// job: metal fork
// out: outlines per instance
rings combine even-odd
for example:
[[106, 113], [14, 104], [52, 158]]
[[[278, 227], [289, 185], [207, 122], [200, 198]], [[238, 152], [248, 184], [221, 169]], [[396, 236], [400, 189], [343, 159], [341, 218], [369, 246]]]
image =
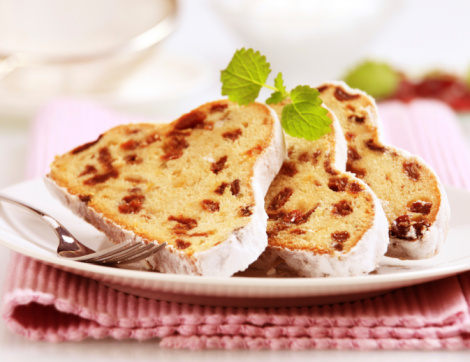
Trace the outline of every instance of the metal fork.
[[57, 254], [61, 257], [77, 261], [103, 265], [121, 265], [133, 263], [143, 260], [156, 253], [166, 246], [166, 243], [159, 244], [130, 241], [124, 242], [103, 250], [96, 252], [81, 243], [61, 224], [55, 219], [49, 215], [43, 212], [21, 202], [0, 194], [0, 201], [4, 201], [22, 208], [37, 216], [48, 224], [54, 231], [58, 237], [59, 243], [57, 250]]

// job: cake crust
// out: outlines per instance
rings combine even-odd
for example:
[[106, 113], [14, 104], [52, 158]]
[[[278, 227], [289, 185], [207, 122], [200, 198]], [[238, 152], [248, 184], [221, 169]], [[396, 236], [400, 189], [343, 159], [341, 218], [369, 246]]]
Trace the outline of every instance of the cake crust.
[[257, 103], [249, 106], [240, 106], [225, 100], [205, 104], [167, 125], [139, 124], [119, 126], [106, 132], [96, 141], [78, 147], [66, 154], [56, 158], [46, 179], [49, 189], [77, 214], [105, 233], [114, 243], [129, 240], [160, 243], [165, 241], [169, 244], [163, 251], [156, 254], [153, 265], [162, 272], [211, 276], [230, 276], [247, 267], [267, 246], [266, 221], [263, 199], [272, 180], [279, 170], [285, 155], [285, 145], [282, 130], [276, 114], [266, 106]]
[[446, 194], [438, 177], [429, 165], [419, 157], [385, 143], [381, 136], [381, 124], [375, 101], [364, 92], [349, 87], [343, 82], [329, 82], [319, 85], [322, 101], [336, 113], [348, 143], [348, 153], [347, 170], [355, 174], [366, 182], [381, 201], [388, 220], [390, 242], [386, 256], [404, 259], [422, 259], [432, 257], [440, 251], [445, 241], [449, 226], [450, 210]]
[[[376, 268], [388, 245], [387, 222], [380, 203], [367, 185], [345, 170], [347, 154], [346, 143], [336, 117], [331, 111], [328, 116], [332, 119], [331, 132], [315, 142], [286, 136], [288, 152], [288, 159], [283, 165], [279, 174], [272, 183], [265, 200], [265, 206], [269, 217], [268, 224], [268, 248], [251, 268], [265, 270], [269, 275], [286, 273], [290, 276], [315, 277], [334, 276], [352, 276], [371, 272]], [[272, 106], [280, 114], [284, 104]]]

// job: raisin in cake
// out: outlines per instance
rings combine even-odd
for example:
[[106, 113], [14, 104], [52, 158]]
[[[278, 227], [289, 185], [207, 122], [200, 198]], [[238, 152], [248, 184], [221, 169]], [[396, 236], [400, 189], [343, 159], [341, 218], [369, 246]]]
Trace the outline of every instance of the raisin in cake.
[[377, 110], [374, 100], [363, 92], [352, 89], [342, 82], [333, 82], [321, 85], [319, 88], [323, 102], [335, 113], [339, 120], [348, 144], [348, 153], [347, 170], [354, 173], [368, 184], [381, 201], [389, 223], [390, 244], [387, 252], [388, 256], [406, 259], [421, 259], [431, 257], [438, 253], [446, 238], [449, 220], [449, 207], [447, 197], [437, 176], [423, 160], [404, 151], [383, 143], [380, 137]]
[[[346, 145], [339, 123], [330, 111], [329, 116], [333, 120], [330, 133], [315, 141], [286, 136], [288, 151], [288, 157], [269, 189], [265, 199], [265, 207], [268, 214], [268, 247], [257, 262], [253, 264], [252, 269], [272, 269], [278, 263], [277, 273], [283, 272], [306, 277], [359, 275], [373, 271], [388, 248], [388, 227], [385, 215], [377, 198], [366, 184], [349, 173], [344, 172], [346, 163]], [[282, 109], [282, 105], [273, 105], [280, 116]]]
[[169, 124], [132, 124], [115, 127], [103, 134], [95, 141], [80, 146], [61, 156], [56, 157], [46, 181], [66, 205], [106, 234], [115, 242], [128, 240], [167, 242], [168, 246], [156, 255], [155, 263], [161, 272], [214, 276], [227, 276], [244, 269], [260, 255], [267, 245], [266, 226], [267, 220], [263, 199], [272, 180], [279, 171], [285, 156], [285, 147], [282, 130], [275, 112], [265, 105], [257, 103], [247, 106], [240, 106], [225, 100], [203, 105]]

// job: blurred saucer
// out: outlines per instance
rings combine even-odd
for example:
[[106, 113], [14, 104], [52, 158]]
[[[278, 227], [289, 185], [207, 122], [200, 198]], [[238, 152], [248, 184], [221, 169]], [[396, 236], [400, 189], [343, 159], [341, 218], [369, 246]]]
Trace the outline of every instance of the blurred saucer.
[[[76, 98], [96, 101], [104, 105], [122, 110], [135, 112], [151, 115], [165, 116], [173, 113], [173, 109], [183, 103], [191, 96], [202, 93], [214, 82], [213, 76], [206, 66], [201, 62], [188, 56], [153, 49], [150, 53], [144, 55], [123, 71], [106, 73], [101, 70], [107, 66], [101, 63], [95, 68], [71, 68], [45, 67], [38, 69], [21, 69], [12, 74], [16, 78], [0, 80], [0, 115], [3, 122], [16, 123], [27, 123], [45, 103], [55, 98]], [[77, 84], [85, 77], [93, 78], [94, 82], [93, 87], [81, 88]], [[24, 71], [30, 71], [35, 73], [25, 74], [20, 74]], [[114, 65], [110, 64], [109, 69]]]

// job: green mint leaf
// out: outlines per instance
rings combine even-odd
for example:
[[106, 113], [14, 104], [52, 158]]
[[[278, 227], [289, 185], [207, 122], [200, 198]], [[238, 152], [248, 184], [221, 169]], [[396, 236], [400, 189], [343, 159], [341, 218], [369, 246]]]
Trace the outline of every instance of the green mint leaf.
[[331, 131], [329, 125], [333, 122], [328, 116], [328, 112], [325, 108], [321, 107], [322, 102], [319, 96], [319, 90], [307, 86], [298, 86], [290, 92], [290, 96], [292, 103], [283, 107], [281, 123], [283, 128], [286, 133], [294, 137], [310, 140], [316, 140]]
[[282, 75], [281, 71], [274, 80], [274, 85], [277, 90], [278, 91], [273, 92], [271, 95], [266, 101], [267, 104], [274, 104], [279, 103], [286, 99], [289, 95], [289, 94], [286, 90], [282, 76]]
[[221, 72], [222, 91], [222, 95], [226, 95], [230, 100], [239, 104], [244, 105], [254, 102], [258, 96], [261, 89], [265, 84], [268, 77], [271, 71], [270, 66], [265, 57], [251, 49], [242, 49], [236, 51], [227, 68]]
[[284, 83], [283, 77], [281, 72], [279, 72], [277, 76], [274, 80], [274, 84], [276, 89], [284, 96], [286, 97], [288, 96], [288, 92], [286, 90]]
[[292, 136], [309, 140], [315, 140], [330, 132], [331, 119], [327, 116], [328, 111], [321, 106], [322, 102], [316, 89], [306, 86], [298, 86], [289, 93], [285, 87], [282, 73], [278, 73], [274, 81], [274, 87], [266, 84], [267, 79], [271, 71], [270, 65], [260, 53], [251, 49], [242, 48], [236, 51], [227, 68], [221, 72], [222, 94], [228, 96], [229, 100], [242, 105], [253, 103], [259, 95], [261, 88], [265, 87], [273, 91], [270, 97], [266, 100], [267, 104], [280, 103], [290, 96], [292, 103], [283, 107], [281, 125], [286, 133]]

